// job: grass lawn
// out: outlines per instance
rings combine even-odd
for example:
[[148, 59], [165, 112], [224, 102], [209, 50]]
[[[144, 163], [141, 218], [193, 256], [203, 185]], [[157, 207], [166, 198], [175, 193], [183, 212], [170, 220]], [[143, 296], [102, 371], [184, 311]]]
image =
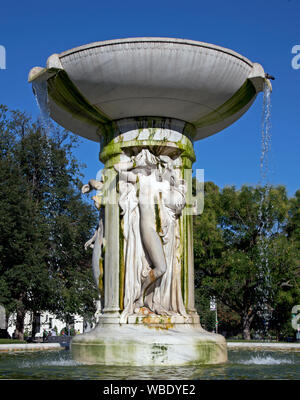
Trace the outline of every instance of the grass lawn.
[[24, 341], [12, 339], [0, 339], [0, 344], [20, 344], [24, 343], [25, 345], [26, 341]]

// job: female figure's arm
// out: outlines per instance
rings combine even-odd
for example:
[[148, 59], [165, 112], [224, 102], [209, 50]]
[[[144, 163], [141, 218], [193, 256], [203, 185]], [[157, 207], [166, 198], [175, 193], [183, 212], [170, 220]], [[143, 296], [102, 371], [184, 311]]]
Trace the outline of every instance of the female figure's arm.
[[128, 162], [121, 162], [117, 164], [114, 165], [114, 169], [119, 173], [119, 179], [120, 179], [127, 182], [136, 183], [137, 179], [137, 175], [129, 170], [133, 168], [134, 166], [133, 160]]

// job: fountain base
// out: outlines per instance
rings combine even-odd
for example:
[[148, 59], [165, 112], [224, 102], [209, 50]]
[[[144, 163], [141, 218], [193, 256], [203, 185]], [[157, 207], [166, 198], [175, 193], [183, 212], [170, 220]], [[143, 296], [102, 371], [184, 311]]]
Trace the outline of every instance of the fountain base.
[[205, 331], [200, 324], [134, 324], [108, 324], [100, 323], [95, 329], [87, 333], [75, 337], [71, 343], [71, 350], [73, 359], [85, 364], [113, 365], [144, 366], [173, 366], [191, 365], [218, 364], [227, 362], [227, 347], [225, 339], [223, 336]]

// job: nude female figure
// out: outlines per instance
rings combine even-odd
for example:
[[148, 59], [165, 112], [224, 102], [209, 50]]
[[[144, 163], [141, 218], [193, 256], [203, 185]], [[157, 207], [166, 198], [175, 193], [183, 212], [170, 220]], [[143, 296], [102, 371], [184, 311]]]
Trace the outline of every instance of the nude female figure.
[[121, 162], [113, 166], [119, 174], [120, 179], [133, 183], [137, 183], [138, 187], [138, 205], [140, 213], [140, 230], [143, 245], [151, 264], [151, 269], [148, 275], [142, 283], [141, 292], [141, 297], [143, 297], [149, 288], [166, 272], [167, 268], [162, 242], [160, 237], [156, 230], [155, 205], [157, 201], [159, 183], [157, 175], [157, 160], [148, 150], [142, 150], [136, 158], [135, 156], [135, 162], [131, 161], [127, 162]]
[[[87, 241], [84, 246], [86, 251], [90, 246], [93, 250], [92, 262], [93, 274], [94, 280], [100, 296], [101, 301], [103, 302], [103, 285], [102, 281], [103, 275], [103, 271], [102, 264], [100, 264], [100, 260], [102, 257], [103, 247], [105, 247], [104, 230], [104, 211], [101, 207], [101, 196], [93, 196], [93, 199], [96, 207], [100, 212], [100, 216], [98, 225], [96, 229], [92, 238]], [[83, 194], [89, 193], [90, 191], [95, 190], [101, 191], [103, 187], [103, 182], [95, 179], [90, 179], [88, 184], [83, 185], [81, 190]]]

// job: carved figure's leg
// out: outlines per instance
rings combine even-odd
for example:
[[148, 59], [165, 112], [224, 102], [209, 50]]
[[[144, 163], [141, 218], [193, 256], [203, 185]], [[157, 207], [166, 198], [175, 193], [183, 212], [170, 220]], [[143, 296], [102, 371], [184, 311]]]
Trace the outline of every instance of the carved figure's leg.
[[143, 244], [151, 262], [151, 270], [149, 274], [145, 280], [142, 285], [142, 294], [145, 294], [146, 290], [153, 284], [165, 273], [167, 268], [162, 242], [155, 228], [153, 221], [154, 219], [152, 213], [148, 209], [146, 213], [140, 206], [141, 212], [141, 217], [140, 224], [142, 240]]

